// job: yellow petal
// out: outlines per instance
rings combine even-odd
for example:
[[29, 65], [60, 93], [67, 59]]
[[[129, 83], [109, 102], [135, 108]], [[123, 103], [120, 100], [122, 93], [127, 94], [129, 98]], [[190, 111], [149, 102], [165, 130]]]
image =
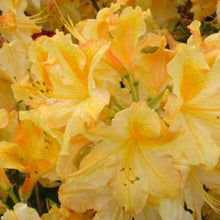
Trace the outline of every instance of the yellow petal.
[[197, 48], [193, 47], [194, 48], [185, 48], [177, 55], [172, 59], [168, 65], [168, 72], [171, 76], [173, 79], [174, 87], [174, 91], [177, 95], [182, 97], [186, 103], [188, 101], [198, 94], [201, 90], [205, 88], [207, 83], [209, 66], [208, 66], [203, 55]]
[[14, 41], [12, 42], [7, 44], [5, 43], [1, 49], [0, 52], [0, 64], [5, 71], [6, 74], [10, 77], [13, 82], [24, 82], [28, 77], [28, 71], [27, 71], [30, 65], [30, 63], [26, 56], [26, 50], [21, 47], [19, 43], [20, 42]]
[[3, 128], [8, 125], [9, 122], [8, 115], [7, 111], [4, 109], [0, 109], [0, 129]]
[[7, 210], [4, 214], [2, 218], [4, 220], [25, 220], [30, 219], [35, 220], [39, 220], [41, 219], [38, 214], [36, 210], [27, 206], [27, 204], [23, 203], [18, 203], [14, 206], [14, 210]]
[[[120, 60], [126, 68], [129, 73], [133, 72], [133, 63], [137, 56], [140, 51], [137, 51], [136, 48], [137, 45], [140, 40], [140, 37], [143, 36], [146, 30], [146, 25], [144, 21], [144, 15], [141, 9], [142, 8], [137, 7], [134, 9], [130, 8], [132, 7], [129, 7], [125, 8], [120, 16], [117, 24], [117, 28], [114, 29], [110, 32], [113, 38], [112, 40], [111, 49], [112, 50], [114, 55]], [[130, 28], [130, 27], [132, 23], [132, 28]]]
[[167, 72], [167, 65], [169, 61], [173, 58], [174, 54], [173, 52], [164, 48], [165, 47], [165, 43], [164, 40], [161, 44], [159, 49], [154, 53], [152, 53], [144, 54], [142, 58], [140, 58], [140, 66], [141, 72], [139, 77], [139, 73], [135, 74], [135, 79], [139, 81], [140, 82], [140, 86], [142, 86], [140, 94], [145, 93], [147, 89], [148, 93], [148, 97], [152, 97], [157, 95], [159, 92], [163, 90], [168, 83], [170, 83], [170, 77]]
[[[19, 146], [13, 143], [1, 142], [0, 143], [0, 156], [1, 154], [0, 161], [0, 166], [3, 168], [16, 169], [21, 170], [25, 168], [23, 164], [22, 163], [22, 159], [19, 155], [23, 153], [23, 150], [18, 147]], [[17, 150], [19, 149], [19, 151]]]
[[9, 76], [6, 75], [4, 71], [0, 67], [0, 86], [1, 90], [0, 97], [0, 108], [4, 108], [8, 111], [14, 110], [13, 109], [15, 105], [15, 99], [14, 99], [11, 87], [12, 81]]
[[[121, 111], [116, 114], [111, 126], [99, 125], [99, 124], [88, 127], [88, 137], [97, 141], [92, 149], [83, 159], [80, 163], [79, 170], [70, 175], [61, 188], [60, 198], [65, 200], [65, 206], [67, 206], [67, 201], [71, 199], [72, 203], [76, 204], [75, 208], [79, 211], [85, 211], [79, 208], [79, 199], [85, 196], [89, 188], [92, 196], [96, 195], [98, 201], [102, 198], [98, 190], [102, 187], [110, 186], [112, 193], [108, 196], [112, 196], [118, 201], [119, 205], [124, 207], [125, 213], [139, 214], [145, 206], [149, 194], [159, 197], [173, 197], [177, 196], [183, 181], [183, 175], [182, 171], [173, 165], [171, 158], [176, 159], [182, 155], [184, 148], [184, 140], [176, 140], [180, 135], [176, 133], [170, 133], [163, 128], [162, 123], [158, 115], [147, 106], [146, 102], [134, 103], [130, 108]], [[94, 205], [95, 209], [101, 207]], [[92, 205], [84, 207], [92, 208]], [[72, 205], [70, 209], [75, 209]]]
[[161, 200], [159, 211], [161, 217], [165, 220], [182, 220], [180, 219], [194, 220], [193, 215], [189, 214], [191, 213], [187, 211], [184, 209], [184, 198], [182, 194], [182, 192], [177, 198], [173, 199], [165, 198]]

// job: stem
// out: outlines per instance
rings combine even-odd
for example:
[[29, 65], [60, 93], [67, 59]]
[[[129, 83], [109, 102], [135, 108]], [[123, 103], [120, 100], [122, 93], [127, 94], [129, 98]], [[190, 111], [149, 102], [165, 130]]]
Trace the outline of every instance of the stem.
[[10, 197], [14, 203], [14, 204], [18, 203], [18, 199], [13, 190], [13, 188], [11, 188], [7, 190], [7, 192]]
[[43, 213], [43, 210], [41, 205], [41, 201], [39, 191], [38, 183], [36, 183], [34, 188], [35, 192], [36, 201], [37, 205], [37, 209], [40, 215], [44, 214]]
[[135, 89], [131, 79], [130, 74], [128, 74], [124, 77], [126, 78], [130, 88], [130, 93], [131, 91], [133, 101], [137, 102], [138, 100], [135, 93]]

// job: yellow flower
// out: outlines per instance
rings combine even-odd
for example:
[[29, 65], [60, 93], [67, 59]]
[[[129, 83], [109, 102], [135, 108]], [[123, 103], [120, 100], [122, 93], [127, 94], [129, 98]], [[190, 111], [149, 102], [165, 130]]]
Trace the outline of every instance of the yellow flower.
[[20, 195], [23, 199], [27, 199], [31, 193], [32, 189], [36, 182], [43, 174], [47, 173], [55, 168], [56, 162], [60, 148], [58, 142], [44, 131], [37, 127], [30, 121], [22, 121], [18, 126], [13, 139], [13, 143], [4, 142], [0, 142], [0, 153], [1, 157], [0, 162], [0, 166], [3, 168], [9, 168], [16, 169], [26, 174], [25, 182], [20, 190]]
[[99, 210], [109, 201], [114, 197], [125, 212], [132, 214], [139, 214], [144, 208], [149, 195], [161, 198], [166, 197], [175, 198], [178, 194], [183, 182], [181, 170], [175, 167], [173, 163], [177, 158], [181, 157], [184, 143], [181, 135], [175, 132], [171, 133], [155, 112], [149, 108], [145, 102], [139, 102], [134, 104], [128, 109], [122, 110], [116, 114], [111, 126], [100, 125], [88, 127], [88, 136], [96, 142], [90, 153], [81, 161], [79, 170], [72, 174], [66, 176], [64, 184], [60, 186], [59, 197], [62, 205], [76, 211], [83, 212], [89, 209]]
[[34, 33], [39, 32], [40, 32], [40, 27], [39, 27], [35, 24], [34, 20], [29, 17], [25, 16], [24, 11], [27, 5], [25, 0], [19, 0], [17, 1], [9, 0], [7, 1], [1, 1], [0, 3], [0, 7], [3, 12], [1, 16], [0, 17], [0, 23], [1, 27], [0, 29], [3, 36], [10, 42], [16, 39], [19, 41], [23, 48], [27, 48], [27, 47], [32, 41], [31, 37]]
[[[169, 80], [165, 67], [168, 61], [171, 59], [173, 52], [169, 50], [163, 50], [166, 44], [166, 40], [153, 32], [157, 32], [157, 28], [156, 28], [149, 10], [145, 12], [138, 6], [134, 8], [130, 7], [121, 8], [124, 2], [117, 1], [119, 2], [112, 4], [110, 8], [106, 8], [99, 11], [96, 19], [92, 19], [79, 22], [75, 27], [69, 27], [72, 34], [78, 39], [80, 44], [86, 42], [91, 39], [105, 40], [111, 43], [109, 48], [103, 56], [102, 60], [105, 66], [109, 66], [119, 75], [114, 79], [118, 81], [118, 85], [121, 80], [125, 86], [131, 93], [133, 101], [146, 100], [148, 95], [153, 96], [158, 89], [164, 88]], [[152, 79], [151, 75], [159, 76], [158, 84], [149, 82], [149, 78]], [[156, 91], [151, 87], [155, 85], [157, 86]], [[117, 98], [118, 93], [111, 93]], [[156, 68], [158, 74], [153, 74]], [[152, 49], [155, 54], [150, 54]]]
[[219, 91], [219, 76], [218, 72], [219, 66], [219, 56], [211, 67], [210, 69], [203, 54], [195, 47], [183, 47], [181, 52], [174, 57], [168, 65], [168, 72], [173, 79], [174, 88], [173, 89], [175, 96], [170, 96], [169, 100], [166, 107], [165, 119], [171, 126], [180, 126], [186, 130], [186, 140], [188, 140], [186, 147], [185, 153], [187, 160], [191, 161], [194, 165], [202, 164], [208, 168], [212, 168], [217, 164], [219, 157], [219, 143], [218, 131], [220, 123], [218, 118], [220, 113]]
[[205, 170], [200, 167], [193, 167], [189, 173], [185, 182], [184, 187], [178, 197], [174, 199], [166, 198], [161, 200], [160, 205], [159, 211], [162, 218], [165, 219], [196, 219], [200, 220], [202, 217], [202, 210], [204, 206], [205, 202], [217, 213], [219, 213], [220, 201], [214, 197], [212, 190], [216, 191], [218, 187], [219, 183], [219, 175], [218, 171], [214, 170]]
[[[145, 20], [150, 20], [151, 16], [150, 11], [143, 12], [139, 6], [134, 9], [130, 7], [126, 7], [122, 10], [120, 6], [124, 4], [123, 0], [116, 3], [112, 4], [110, 8], [105, 8], [99, 11], [96, 19], [92, 19], [79, 22], [76, 26], [76, 30], [75, 30], [70, 28], [74, 36], [82, 43], [88, 40], [93, 39], [104, 39], [111, 42], [111, 46], [103, 58], [104, 61], [116, 70], [123, 76], [129, 73], [134, 74], [135, 65], [142, 49], [149, 43], [146, 34], [150, 32], [151, 28], [149, 26], [147, 31]], [[76, 31], [78, 32], [78, 36], [76, 32]]]
[[66, 126], [68, 119], [76, 116], [87, 122], [96, 120], [100, 112], [109, 101], [109, 94], [107, 90], [97, 87], [93, 76], [95, 67], [109, 46], [108, 43], [101, 41], [90, 41], [85, 44], [79, 46], [72, 43], [70, 34], [65, 36], [60, 32], [51, 38], [45, 37], [41, 37], [34, 42], [30, 48], [29, 53], [30, 59], [33, 63], [31, 70], [31, 82], [24, 85], [18, 84], [14, 84], [13, 87], [14, 94], [17, 100], [22, 100], [22, 103], [34, 110], [19, 113], [22, 119], [32, 118], [35, 117], [37, 123], [43, 120], [45, 124], [46, 128], [58, 128]]
[[[167, 198], [162, 199], [160, 203], [159, 212], [161, 219], [166, 220], [177, 220], [186, 219], [188, 220], [201, 219], [201, 213], [195, 213], [195, 218], [193, 217], [194, 213], [192, 215], [189, 210], [193, 211], [187, 205], [188, 210], [185, 210], [186, 205], [185, 202], [183, 193], [181, 192], [179, 196], [178, 197], [173, 199]], [[192, 192], [193, 194], [193, 191]]]

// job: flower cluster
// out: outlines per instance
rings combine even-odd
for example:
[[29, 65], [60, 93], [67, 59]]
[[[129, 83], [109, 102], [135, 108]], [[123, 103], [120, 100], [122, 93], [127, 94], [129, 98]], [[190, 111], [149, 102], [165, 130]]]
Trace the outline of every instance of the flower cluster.
[[[3, 220], [15, 219], [52, 220], [90, 220], [199, 220], [207, 217], [206, 206], [218, 213], [220, 209], [219, 195], [220, 191], [220, 60], [220, 31], [218, 33], [219, 1], [202, 1], [166, 0], [160, 1], [122, 0], [114, 1], [64, 0], [48, 1], [0, 0], [0, 31], [1, 35], [0, 56], [0, 208]], [[178, 41], [177, 31], [183, 21], [181, 15], [185, 7], [190, 36], [183, 42]], [[204, 37], [200, 29], [214, 12], [217, 12], [210, 27], [214, 33]], [[199, 7], [208, 9], [202, 13]]]

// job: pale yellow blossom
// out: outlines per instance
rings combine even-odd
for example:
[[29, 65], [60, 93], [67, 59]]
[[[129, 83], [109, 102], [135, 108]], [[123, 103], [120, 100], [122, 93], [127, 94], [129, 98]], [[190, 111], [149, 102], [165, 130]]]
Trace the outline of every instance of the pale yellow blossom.
[[[88, 137], [93, 134], [94, 138], [97, 142], [80, 164], [79, 170], [66, 177], [64, 184], [60, 186], [59, 197], [62, 205], [70, 209], [82, 212], [92, 208], [99, 210], [114, 197], [117, 201], [120, 207], [124, 209], [125, 213], [138, 214], [142, 211], [146, 204], [149, 195], [155, 196], [161, 198], [166, 197], [175, 198], [178, 194], [184, 180], [182, 177], [182, 170], [174, 166], [173, 161], [181, 156], [184, 144], [182, 135], [176, 132], [170, 133], [156, 113], [148, 107], [145, 102], [139, 102], [124, 110], [117, 113], [110, 127], [102, 125], [95, 127], [87, 128], [91, 133]], [[101, 140], [98, 140], [100, 136]]]

